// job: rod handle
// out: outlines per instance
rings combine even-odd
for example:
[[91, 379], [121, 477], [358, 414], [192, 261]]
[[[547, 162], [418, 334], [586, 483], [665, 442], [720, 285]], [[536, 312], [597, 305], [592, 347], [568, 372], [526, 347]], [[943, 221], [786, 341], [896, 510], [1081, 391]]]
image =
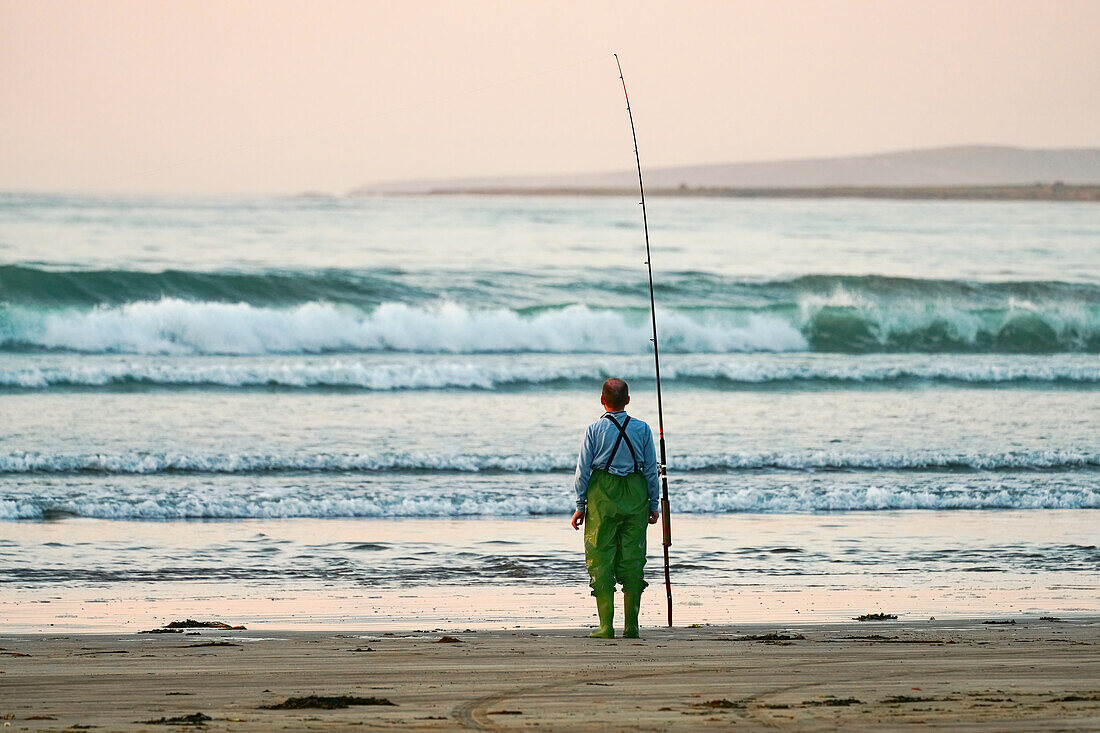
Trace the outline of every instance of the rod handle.
[[663, 529], [663, 546], [667, 548], [672, 545], [671, 525], [670, 514], [670, 502], [666, 497], [661, 500], [661, 509]]

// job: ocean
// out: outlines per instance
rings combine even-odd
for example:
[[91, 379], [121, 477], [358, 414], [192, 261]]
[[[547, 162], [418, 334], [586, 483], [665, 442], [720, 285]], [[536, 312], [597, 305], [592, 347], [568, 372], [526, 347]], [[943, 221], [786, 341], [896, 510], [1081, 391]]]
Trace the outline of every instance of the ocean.
[[[11, 609], [54, 592], [69, 600], [123, 593], [189, 596], [194, 583], [255, 596], [277, 587], [322, 593], [351, 589], [584, 587], [580, 540], [566, 525], [573, 504], [572, 471], [583, 428], [600, 415], [599, 386], [610, 375], [628, 379], [634, 416], [656, 424], [644, 248], [637, 200], [619, 197], [156, 198], [2, 194], [0, 202], [0, 589]], [[1042, 590], [1034, 609], [1096, 613], [1100, 599], [1100, 206], [1084, 203], [656, 198], [649, 205], [674, 526], [673, 573], [678, 583], [697, 589], [823, 587], [938, 587], [957, 612], [967, 594]], [[658, 583], [659, 532], [650, 536], [650, 581]]]

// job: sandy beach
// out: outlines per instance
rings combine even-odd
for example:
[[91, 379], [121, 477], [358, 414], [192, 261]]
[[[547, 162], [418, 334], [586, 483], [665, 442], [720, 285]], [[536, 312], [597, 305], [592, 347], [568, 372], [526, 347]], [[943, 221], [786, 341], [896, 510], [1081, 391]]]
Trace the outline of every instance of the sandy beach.
[[98, 0], [0, 1], [0, 131], [15, 144], [0, 147], [0, 733], [548, 730], [553, 731], [1100, 731], [1100, 95], [1100, 1], [682, 2], [633, 3], [338, 0], [334, 3]]
[[[412, 730], [539, 728], [581, 730], [696, 730], [701, 728], [876, 729], [916, 726], [957, 730], [1097, 730], [1100, 723], [1100, 618], [1018, 619], [1012, 624], [971, 621], [850, 622], [841, 624], [712, 626], [645, 630], [642, 641], [587, 639], [587, 629], [490, 631], [425, 630], [373, 634], [260, 630], [138, 634], [7, 635], [0, 637], [0, 710], [6, 729], [36, 731], [87, 728], [155, 731], [190, 723], [209, 730], [248, 731], [396, 727]], [[293, 697], [354, 696], [375, 702], [332, 709], [268, 709]]]

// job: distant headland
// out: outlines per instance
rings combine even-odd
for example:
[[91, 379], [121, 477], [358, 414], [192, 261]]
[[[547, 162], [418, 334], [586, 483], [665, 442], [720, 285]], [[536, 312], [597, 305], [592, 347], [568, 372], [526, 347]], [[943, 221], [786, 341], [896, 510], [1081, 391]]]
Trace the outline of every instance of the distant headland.
[[[644, 170], [647, 195], [755, 198], [840, 198], [1100, 201], [1100, 148], [1030, 149], [996, 146], [960, 146], [853, 156], [658, 168]], [[626, 170], [605, 173], [543, 176], [509, 176], [379, 182], [358, 187], [349, 195], [621, 195], [637, 193], [636, 173]]]

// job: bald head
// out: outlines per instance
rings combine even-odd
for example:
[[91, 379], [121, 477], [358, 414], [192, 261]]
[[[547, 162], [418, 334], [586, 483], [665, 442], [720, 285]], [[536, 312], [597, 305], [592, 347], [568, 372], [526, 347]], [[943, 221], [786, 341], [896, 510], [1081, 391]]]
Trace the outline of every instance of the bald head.
[[623, 380], [618, 378], [610, 378], [603, 383], [602, 394], [602, 400], [606, 408], [610, 411], [619, 411], [626, 407], [629, 401], [629, 391], [627, 383]]

